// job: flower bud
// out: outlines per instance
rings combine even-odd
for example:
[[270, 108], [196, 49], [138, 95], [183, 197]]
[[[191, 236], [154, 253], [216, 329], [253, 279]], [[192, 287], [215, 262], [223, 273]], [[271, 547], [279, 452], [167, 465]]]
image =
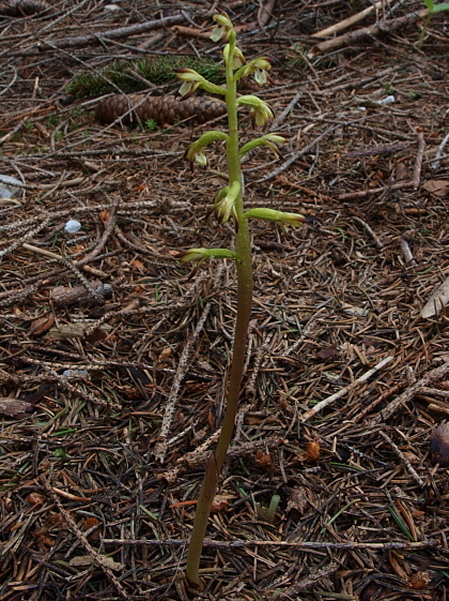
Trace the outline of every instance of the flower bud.
[[308, 217], [298, 213], [285, 212], [263, 207], [264, 208], [258, 208], [250, 209], [245, 212], [244, 216], [246, 219], [253, 218], [270, 221], [274, 221], [281, 224], [296, 226], [300, 226], [308, 221]]
[[188, 262], [192, 261], [198, 263], [202, 262], [208, 258], [219, 258], [223, 259], [227, 258], [234, 259], [236, 258], [236, 253], [228, 249], [218, 248], [211, 249], [201, 248], [194, 248], [186, 251], [180, 252], [177, 256], [177, 258], [184, 262]]

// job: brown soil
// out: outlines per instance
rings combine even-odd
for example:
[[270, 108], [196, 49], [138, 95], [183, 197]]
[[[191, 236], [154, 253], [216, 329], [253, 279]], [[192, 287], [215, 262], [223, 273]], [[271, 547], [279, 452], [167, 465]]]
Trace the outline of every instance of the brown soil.
[[[449, 20], [446, 12], [432, 19], [423, 47], [418, 46], [422, 22], [411, 19], [399, 28], [350, 37], [343, 46], [312, 58], [300, 53], [318, 42], [310, 35], [371, 5], [370, 1], [277, 2], [272, 19], [266, 20], [259, 3], [225, 2], [235, 24], [244, 25], [239, 42], [247, 57], [269, 56], [273, 65], [269, 85], [256, 92], [271, 104], [277, 117], [273, 128], [290, 138], [277, 161], [265, 150], [253, 153], [245, 163], [246, 206], [266, 206], [312, 214], [315, 222], [285, 232], [270, 223], [253, 223], [255, 296], [247, 370], [233, 445], [220, 486], [220, 500], [210, 520], [201, 568], [205, 586], [197, 597], [212, 600], [446, 600], [449, 582], [448, 519], [449, 480], [444, 451], [431, 455], [431, 433], [449, 414], [449, 360], [446, 310], [422, 319], [421, 308], [449, 275], [448, 218], [449, 144], [435, 166], [436, 152], [448, 132]], [[39, 600], [187, 599], [183, 576], [188, 541], [205, 460], [222, 416], [235, 313], [235, 271], [231, 262], [208, 262], [193, 273], [176, 259], [176, 252], [192, 247], [232, 245], [232, 228], [216, 226], [210, 210], [226, 164], [219, 145], [208, 152], [210, 170], [191, 169], [183, 157], [186, 148], [206, 127], [175, 125], [150, 132], [115, 124], [103, 126], [93, 118], [97, 100], [66, 99], [64, 89], [76, 72], [161, 53], [203, 54], [221, 59], [219, 50], [207, 37], [189, 37], [181, 27], [206, 29], [215, 10], [210, 2], [117, 2], [118, 12], [95, 0], [60, 1], [39, 16], [2, 16], [1, 65], [0, 171], [26, 184], [13, 200], [1, 200], [0, 482], [1, 486], [0, 601]], [[422, 11], [421, 1], [394, 2], [389, 20]], [[120, 35], [104, 33], [170, 17], [169, 23]], [[341, 34], [375, 24], [382, 16], [382, 9]], [[63, 230], [68, 219], [78, 219], [83, 228], [74, 235]], [[257, 134], [243, 115], [242, 140]], [[254, 93], [256, 84], [246, 81], [241, 91]], [[161, 92], [172, 94], [177, 86], [167, 85]], [[212, 127], [225, 128], [225, 120], [217, 119]], [[279, 498], [276, 513], [267, 510]], [[395, 103], [381, 104], [391, 94]]]

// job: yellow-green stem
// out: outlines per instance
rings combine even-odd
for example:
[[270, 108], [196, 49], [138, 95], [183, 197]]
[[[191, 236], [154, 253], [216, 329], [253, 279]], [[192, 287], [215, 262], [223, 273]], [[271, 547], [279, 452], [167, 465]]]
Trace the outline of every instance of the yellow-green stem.
[[189, 548], [186, 569], [187, 580], [193, 585], [199, 586], [199, 569], [201, 553], [212, 503], [217, 490], [219, 477], [232, 438], [238, 406], [244, 367], [249, 323], [251, 314], [253, 281], [252, 272], [251, 244], [247, 219], [244, 216], [243, 193], [243, 184], [239, 154], [238, 117], [237, 112], [237, 83], [234, 78], [233, 59], [235, 44], [235, 33], [232, 31], [229, 43], [230, 47], [229, 58], [226, 65], [227, 90], [226, 95], [229, 128], [227, 146], [229, 185], [236, 181], [240, 183], [240, 192], [235, 202], [236, 228], [235, 242], [237, 277], [237, 312], [232, 353], [232, 361], [228, 389], [226, 409], [222, 424], [220, 436], [215, 450], [208, 459], [204, 478], [199, 496]]

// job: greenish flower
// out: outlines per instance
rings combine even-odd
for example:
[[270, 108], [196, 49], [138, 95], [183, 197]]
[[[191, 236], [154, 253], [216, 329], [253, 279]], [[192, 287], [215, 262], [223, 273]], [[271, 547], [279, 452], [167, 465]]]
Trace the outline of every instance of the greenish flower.
[[[235, 47], [232, 59], [233, 61], [233, 69], [238, 69], [243, 66], [247, 62], [243, 54], [243, 53], [239, 47]], [[224, 60], [227, 65], [230, 59], [229, 52], [230, 54], [230, 46], [228, 43], [223, 50], [223, 54]]]
[[272, 111], [268, 104], [256, 96], [252, 95], [243, 95], [245, 96], [240, 96], [237, 100], [238, 105], [243, 105], [251, 107], [253, 113], [253, 117], [254, 121], [257, 126], [262, 126], [267, 124], [269, 120], [273, 119], [274, 116]]
[[271, 67], [271, 65], [267, 59], [263, 58], [259, 58], [253, 62], [254, 68], [254, 78], [256, 82], [260, 85], [264, 85], [267, 80], [267, 72]]
[[267, 80], [267, 71], [271, 68], [271, 64], [266, 58], [262, 57], [261, 58], [255, 59], [251, 61], [247, 64], [240, 68], [236, 74], [236, 78], [239, 79], [248, 75], [254, 74], [254, 78], [256, 82], [260, 85], [265, 84]]
[[206, 146], [212, 142], [217, 141], [228, 141], [228, 135], [223, 132], [212, 130], [203, 134], [193, 143], [189, 147], [186, 153], [186, 158], [190, 161], [191, 165], [195, 162], [201, 166], [207, 166], [207, 158], [203, 151]]
[[227, 222], [234, 210], [235, 202], [240, 192], [241, 187], [239, 181], [234, 181], [231, 186], [227, 186], [218, 193], [215, 200], [214, 209], [219, 223], [223, 224]]
[[233, 25], [226, 13], [221, 14], [217, 14], [212, 17], [216, 24], [211, 33], [210, 38], [213, 42], [217, 42], [223, 39], [228, 40], [233, 30]]
[[181, 68], [175, 70], [177, 77], [183, 82], [179, 90], [179, 94], [184, 97], [190, 96], [207, 80], [195, 71], [191, 69], [185, 68]]

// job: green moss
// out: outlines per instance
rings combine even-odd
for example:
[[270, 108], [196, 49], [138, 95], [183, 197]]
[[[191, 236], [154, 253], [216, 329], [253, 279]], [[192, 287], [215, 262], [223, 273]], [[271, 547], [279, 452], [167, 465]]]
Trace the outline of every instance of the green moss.
[[147, 87], [144, 80], [157, 85], [161, 85], [177, 80], [173, 69], [182, 68], [189, 68], [193, 69], [213, 83], [220, 84], [224, 82], [224, 73], [222, 67], [210, 59], [198, 59], [192, 56], [180, 55], [167, 55], [143, 59], [136, 62], [126, 61], [117, 61], [98, 71], [83, 71], [77, 74], [66, 87], [65, 92], [79, 98], [91, 98], [112, 92], [136, 92]]

